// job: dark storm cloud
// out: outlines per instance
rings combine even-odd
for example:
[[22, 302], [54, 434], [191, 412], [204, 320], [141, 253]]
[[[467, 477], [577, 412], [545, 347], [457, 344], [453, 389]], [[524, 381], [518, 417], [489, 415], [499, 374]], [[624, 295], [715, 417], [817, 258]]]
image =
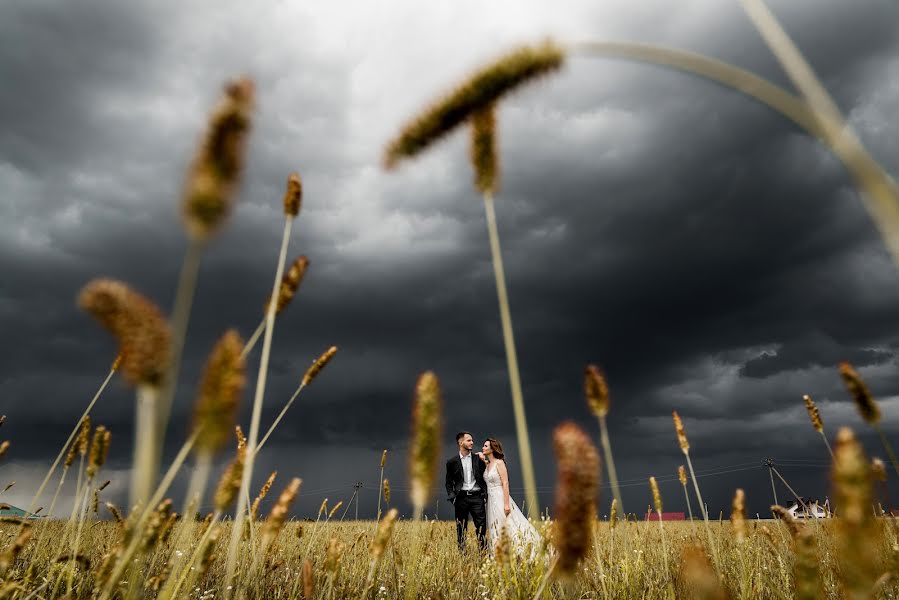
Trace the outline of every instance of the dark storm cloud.
[[[7, 343], [0, 351], [0, 387], [21, 501], [45, 464], [94, 392], [115, 352], [113, 341], [73, 305], [80, 286], [99, 274], [122, 278], [166, 308], [170, 306], [184, 245], [176, 207], [185, 168], [223, 80], [242, 71], [254, 75], [259, 99], [244, 187], [232, 220], [204, 256], [167, 453], [173, 455], [187, 430], [194, 387], [207, 353], [226, 327], [253, 332], [270, 289], [281, 227], [279, 202], [287, 172], [300, 168], [307, 191], [289, 252], [309, 254], [311, 266], [297, 299], [278, 321], [262, 426], [267, 428], [313, 358], [333, 343], [341, 348], [332, 365], [301, 396], [259, 459], [259, 482], [272, 470], [304, 478], [298, 513], [313, 513], [324, 496], [347, 499], [356, 479], [372, 487], [381, 448], [389, 448], [388, 474], [402, 499], [412, 386], [419, 371], [435, 369], [444, 387], [446, 454], [459, 428], [504, 439], [516, 492], [520, 472], [482, 203], [472, 189], [465, 134], [455, 134], [426, 156], [387, 175], [379, 169], [380, 148], [407, 116], [499, 48], [556, 29], [567, 39], [625, 37], [707, 52], [790, 85], [739, 8], [701, 2], [634, 15], [633, 10], [580, 7], [569, 17], [527, 13], [514, 23], [499, 13], [468, 30], [464, 48], [451, 35], [462, 16], [425, 17], [400, 5], [388, 12], [304, 12], [296, 7], [149, 3], [122, 8], [104, 1], [55, 6], [21, 2], [7, 6], [0, 22], [0, 78], [15, 85], [0, 95], [0, 320]], [[893, 355], [899, 339], [899, 280], [843, 168], [827, 151], [783, 118], [737, 93], [688, 75], [625, 62], [573, 57], [563, 72], [526, 89], [501, 106], [499, 120], [503, 177], [497, 208], [541, 499], [549, 504], [554, 474], [550, 430], [567, 417], [596, 432], [582, 399], [581, 371], [588, 361], [603, 365], [612, 389], [611, 434], [630, 511], [649, 500], [645, 477], [659, 475], [665, 495], [683, 493], [669, 480], [680, 461], [669, 416], [676, 407], [685, 417], [711, 510], [726, 506], [734, 487], [744, 486], [756, 511], [769, 504], [765, 455], [807, 460], [815, 468], [782, 467], [792, 484], [822, 496], [827, 487], [820, 440], [808, 424], [800, 396], [809, 392], [819, 401], [829, 433], [845, 422], [862, 431], [834, 368], [841, 359], [857, 364], [883, 403], [890, 432], [899, 384]], [[896, 173], [896, 106], [897, 38], [879, 3], [799, 3], [773, 7], [875, 156]], [[132, 393], [115, 380], [94, 415], [115, 432], [111, 467], [126, 480], [132, 432]], [[247, 429], [257, 352], [240, 421]], [[371, 515], [376, 492], [366, 489], [360, 515]], [[396, 32], [395, 40], [372, 34], [378, 25]]]

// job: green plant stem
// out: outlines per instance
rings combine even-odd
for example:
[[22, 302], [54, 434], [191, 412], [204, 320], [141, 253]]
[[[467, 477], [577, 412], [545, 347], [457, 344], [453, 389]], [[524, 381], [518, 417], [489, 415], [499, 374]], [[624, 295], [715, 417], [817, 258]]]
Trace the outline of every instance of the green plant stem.
[[527, 516], [535, 516], [540, 514], [531, 450], [515, 344], [499, 238], [492, 194], [486, 192], [483, 196], [495, 278], [511, 390], [524, 487], [526, 495]]
[[237, 507], [227, 557], [224, 585], [224, 599], [229, 599], [233, 594], [233, 578], [237, 563], [243, 524], [248, 504], [248, 491], [251, 484], [261, 417], [261, 411], [264, 394], [274, 326], [276, 306], [279, 288], [283, 273], [293, 217], [286, 216], [281, 246], [271, 297], [266, 315], [266, 325], [254, 400], [247, 444], [247, 458], [244, 467]]

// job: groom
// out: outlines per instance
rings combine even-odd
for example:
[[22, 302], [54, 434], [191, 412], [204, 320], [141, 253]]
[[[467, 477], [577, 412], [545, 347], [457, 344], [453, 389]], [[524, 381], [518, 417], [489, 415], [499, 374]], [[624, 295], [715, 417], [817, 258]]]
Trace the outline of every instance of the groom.
[[470, 432], [463, 431], [457, 434], [456, 439], [459, 452], [447, 461], [446, 484], [448, 500], [454, 504], [459, 549], [464, 551], [464, 537], [470, 515], [473, 520], [481, 550], [486, 549], [486, 503], [487, 487], [484, 479], [485, 463], [472, 453], [474, 441]]

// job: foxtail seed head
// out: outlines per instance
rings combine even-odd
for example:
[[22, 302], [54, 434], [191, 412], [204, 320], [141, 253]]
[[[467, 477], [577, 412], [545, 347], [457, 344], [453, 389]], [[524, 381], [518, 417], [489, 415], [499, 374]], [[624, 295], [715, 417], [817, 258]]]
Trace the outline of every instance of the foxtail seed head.
[[344, 545], [337, 537], [332, 536], [329, 541], [326, 552], [325, 563], [325, 570], [330, 573], [336, 573], [343, 555]]
[[686, 473], [686, 470], [683, 465], [679, 465], [678, 470], [678, 477], [680, 482], [683, 487], [687, 486], [688, 481]]
[[87, 416], [82, 420], [77, 439], [77, 450], [79, 455], [86, 456], [89, 448], [91, 425], [92, 424], [90, 416]]
[[124, 520], [123, 516], [117, 506], [110, 502], [106, 502], [105, 505], [107, 509], [113, 517], [116, 522], [120, 526], [124, 524]]
[[225, 512], [234, 501], [241, 486], [245, 458], [246, 452], [245, 447], [237, 451], [237, 455], [232, 463], [227, 467], [220, 480], [214, 496], [214, 505], [216, 509], [221, 512]]
[[290, 174], [287, 181], [285, 194], [283, 202], [285, 215], [292, 218], [298, 216], [301, 207], [302, 197], [302, 181], [299, 173], [294, 172]]
[[111, 371], [115, 372], [116, 370], [117, 372], [120, 367], [123, 359], [122, 353], [118, 353], [115, 358], [111, 366]]
[[741, 543], [745, 540], [747, 531], [745, 507], [745, 495], [743, 489], [738, 488], [735, 493], [732, 503], [732, 509], [731, 520], [734, 530], [736, 542]]
[[880, 420], [881, 416], [879, 408], [868, 388], [856, 370], [847, 362], [842, 362], [839, 366], [839, 372], [848, 391], [852, 397], [861, 416], [869, 425], [876, 425]]
[[202, 550], [198, 570], [198, 581], [202, 581], [209, 569], [216, 556], [214, 550], [217, 546], [222, 529], [221, 525], [213, 525], [213, 528]]
[[269, 492], [277, 475], [277, 471], [273, 471], [261, 488], [258, 495], [252, 504], [250, 512], [251, 519], [255, 521], [258, 513], [258, 508]]
[[110, 440], [111, 442], [111, 433], [102, 424], [95, 429], [90, 449], [89, 458], [86, 474], [89, 479], [93, 479], [97, 472], [104, 463], [108, 455]]
[[691, 594], [687, 597], [697, 600], [727, 600], [729, 596], [713, 567], [705, 550], [702, 546], [694, 544], [684, 546], [681, 559], [681, 576], [684, 583], [684, 587]]
[[556, 428], [553, 435], [553, 442], [557, 463], [558, 476], [555, 494], [555, 511], [556, 519], [553, 525], [553, 542], [558, 551], [557, 573], [566, 579], [574, 576], [580, 562], [587, 554], [592, 542], [592, 524], [599, 480], [600, 464], [598, 452], [585, 432], [572, 422], [566, 422]]
[[298, 478], [293, 478], [286, 488], [282, 492], [278, 500], [273, 507], [264, 525], [262, 534], [264, 542], [264, 546], [270, 544], [279, 534], [284, 525], [291, 505], [295, 499], [299, 491], [302, 481]]
[[870, 465], [860, 444], [850, 429], [843, 427], [837, 433], [831, 477], [833, 489], [834, 503], [839, 511], [836, 527], [836, 551], [843, 596], [852, 600], [871, 597], [871, 589], [880, 574], [879, 562], [882, 558], [880, 550], [884, 532], [872, 513], [873, 493]]
[[686, 454], [690, 450], [689, 442], [684, 429], [683, 423], [677, 411], [673, 411], [672, 414], [678, 441], [682, 451]]
[[420, 375], [416, 383], [412, 417], [412, 438], [410, 448], [410, 468], [411, 500], [419, 515], [429, 500], [437, 474], [442, 424], [442, 398], [437, 376], [433, 372], [429, 371]]
[[386, 464], [387, 456], [387, 451], [385, 448], [382, 453], [380, 464], [381, 469], [385, 469], [384, 468]]
[[239, 452], [245, 449], [247, 444], [247, 440], [241, 429], [240, 425], [235, 425], [235, 434], [237, 441], [237, 451]]
[[384, 552], [389, 544], [398, 515], [398, 510], [394, 508], [389, 510], [379, 524], [377, 532], [370, 546], [370, 553], [373, 559], [377, 560]]
[[164, 499], [151, 514], [144, 531], [141, 543], [141, 550], [145, 552], [152, 550], [160, 540], [172, 509], [172, 499]]
[[862, 526], [869, 516], [872, 499], [870, 466], [859, 443], [850, 428], [842, 427], [837, 434], [832, 473], [832, 477], [835, 494], [835, 504], [840, 513], [841, 522], [853, 526]]
[[872, 478], [877, 481], [883, 482], [887, 482], [887, 473], [884, 461], [881, 459], [876, 457], [871, 460], [871, 470]]
[[770, 508], [775, 517], [778, 518], [784, 522], [788, 528], [792, 536], [797, 535], [800, 531], [800, 526], [791, 513], [785, 508], [779, 505], [772, 505]]
[[0, 445], [0, 457], [1, 459], [5, 455], [8, 450], [10, 446], [10, 442], [8, 440], [4, 440]]
[[652, 494], [654, 506], [655, 511], [659, 514], [663, 512], [663, 506], [662, 497], [656, 480], [654, 476], [649, 477], [649, 482]]
[[387, 503], [390, 503], [391, 491], [389, 479], [385, 478], [383, 481], [383, 487], [382, 485], [384, 501]]
[[308, 558], [304, 560], [302, 570], [302, 579], [304, 598], [308, 600], [312, 600], [314, 593], [314, 579], [312, 562]]
[[404, 126], [399, 135], [387, 145], [383, 161], [385, 168], [392, 169], [403, 159], [415, 156], [469, 118], [477, 111], [494, 104], [504, 95], [531, 80], [560, 68], [564, 59], [563, 49], [548, 40], [537, 46], [527, 46], [519, 48], [501, 57], [497, 61], [478, 71], [447, 96], [435, 103]]
[[618, 506], [617, 499], [613, 499], [611, 504], [609, 517], [610, 525], [611, 529], [614, 529], [617, 523], [618, 519]]
[[343, 500], [341, 500], [336, 503], [328, 513], [327, 518], [327, 520], [330, 520], [342, 506], [343, 502]]
[[244, 360], [241, 355], [244, 343], [239, 334], [233, 329], [227, 331], [218, 341], [208, 359], [202, 376], [194, 408], [193, 427], [198, 433], [196, 447], [199, 452], [214, 453], [227, 444], [246, 381]]
[[820, 433], [823, 432], [823, 423], [817, 407], [812, 399], [809, 395], [803, 395], [803, 399], [812, 424], [814, 429]]
[[470, 157], [475, 174], [475, 188], [483, 194], [495, 194], [498, 188], [498, 155], [496, 145], [496, 106], [492, 103], [473, 112], [471, 118], [471, 138]]
[[[332, 346], [316, 359], [308, 369], [304, 375], [301, 382], [301, 386], [304, 387], [311, 383], [331, 360], [339, 349], [335, 346]], [[386, 449], [382, 458], [382, 468], [383, 466], [383, 461], [386, 460]]]
[[587, 403], [590, 410], [595, 416], [601, 418], [606, 416], [609, 410], [610, 403], [608, 387], [604, 376], [601, 370], [595, 365], [589, 365], [585, 368], [584, 383], [584, 390]]
[[794, 591], [796, 600], [815, 600], [826, 596], [820, 582], [819, 568], [821, 564], [821, 560], [818, 551], [817, 537], [811, 528], [806, 527], [794, 537], [793, 542], [795, 557], [793, 569], [793, 578], [795, 582]]
[[187, 177], [182, 208], [185, 226], [190, 237], [197, 240], [205, 240], [218, 231], [230, 213], [234, 195], [243, 169], [246, 141], [249, 131], [254, 100], [254, 85], [248, 78], [241, 78], [226, 86], [224, 97], [211, 116], [205, 136], [198, 149]]
[[168, 368], [171, 356], [171, 335], [168, 323], [156, 305], [121, 282], [110, 279], [95, 279], [84, 287], [79, 296], [79, 304], [117, 338], [123, 358], [124, 377], [133, 385], [140, 384], [159, 387]]
[[[279, 287], [274, 314], [278, 315], [288, 306], [294, 297], [304, 277], [309, 265], [309, 259], [304, 255], [297, 256], [282, 277]], [[263, 313], [267, 314], [271, 300], [270, 296], [266, 301]]]
[[0, 555], [0, 575], [5, 576], [9, 570], [15, 563], [18, 557], [32, 535], [32, 528], [30, 523], [23, 523], [20, 528], [17, 536]]

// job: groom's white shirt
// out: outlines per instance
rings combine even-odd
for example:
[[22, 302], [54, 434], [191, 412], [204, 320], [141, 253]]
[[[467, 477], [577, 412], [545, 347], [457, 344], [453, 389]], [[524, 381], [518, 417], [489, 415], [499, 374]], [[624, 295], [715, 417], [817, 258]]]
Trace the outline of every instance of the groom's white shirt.
[[462, 491], [470, 491], [480, 489], [476, 484], [473, 472], [472, 460], [472, 453], [469, 453], [468, 456], [463, 456], [460, 452], [460, 457], [463, 469], [463, 482]]

